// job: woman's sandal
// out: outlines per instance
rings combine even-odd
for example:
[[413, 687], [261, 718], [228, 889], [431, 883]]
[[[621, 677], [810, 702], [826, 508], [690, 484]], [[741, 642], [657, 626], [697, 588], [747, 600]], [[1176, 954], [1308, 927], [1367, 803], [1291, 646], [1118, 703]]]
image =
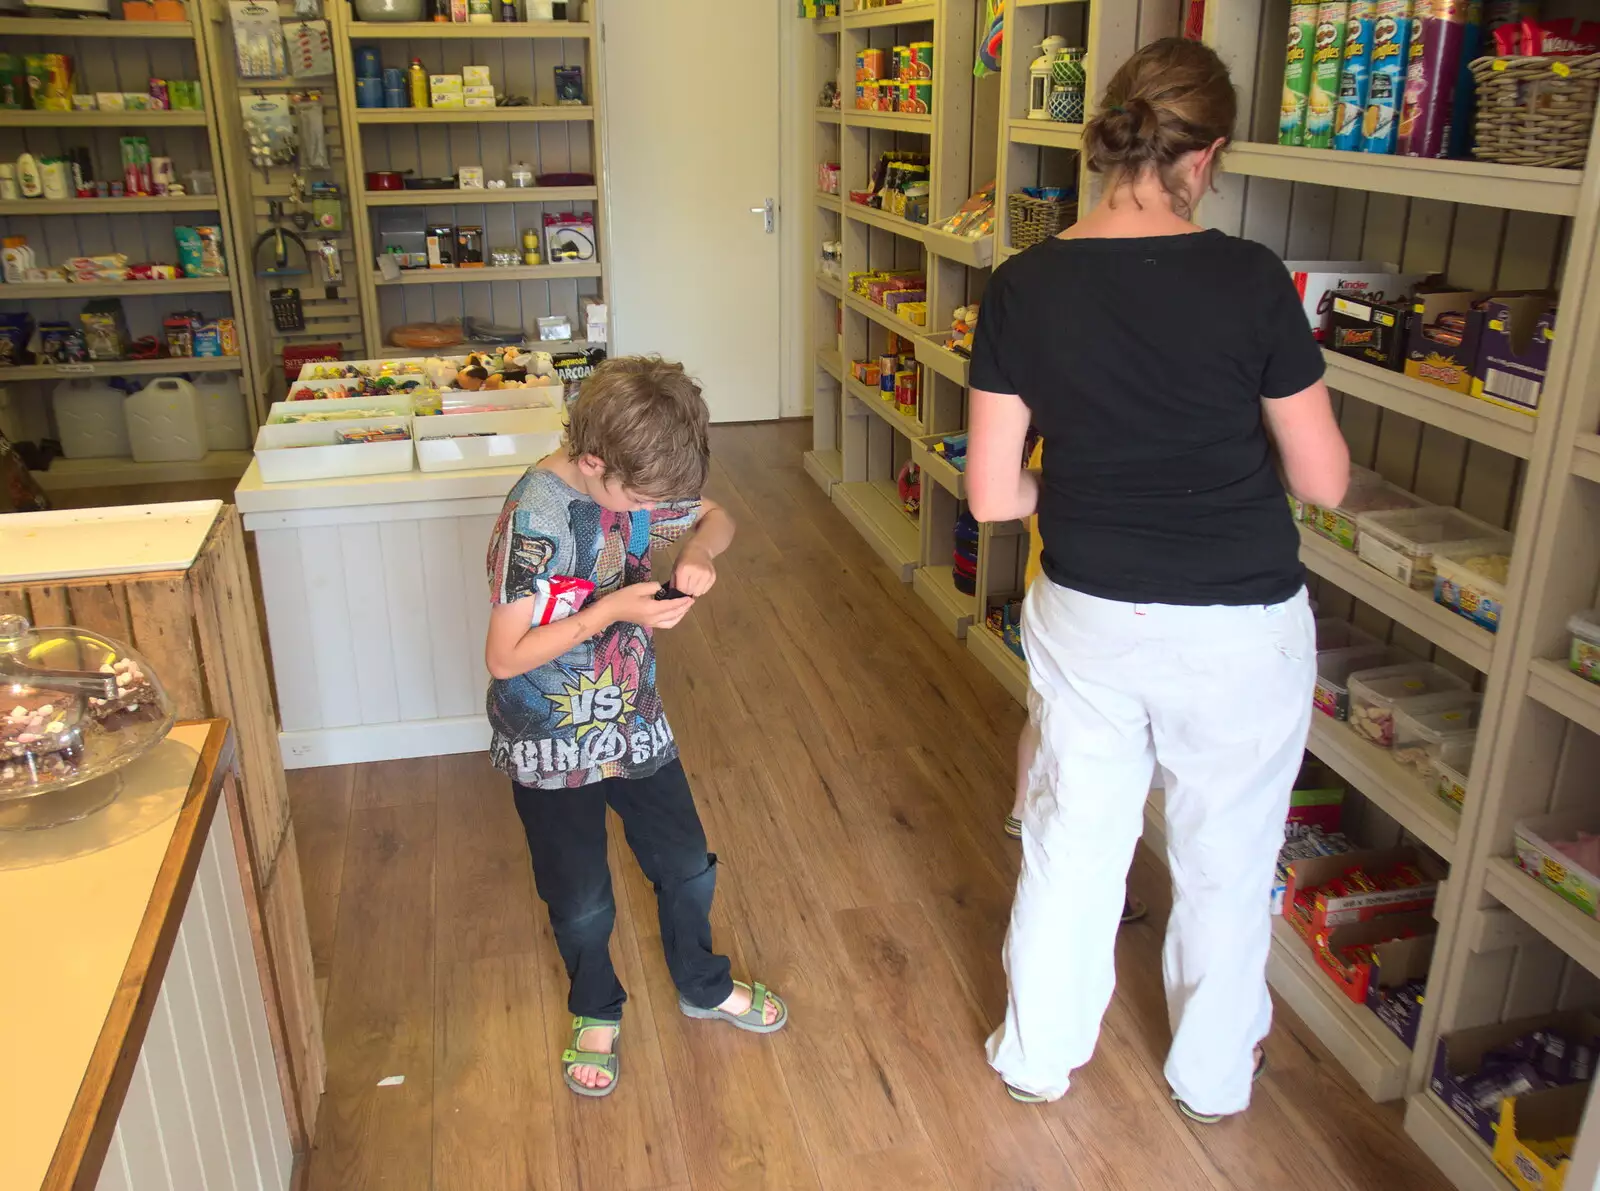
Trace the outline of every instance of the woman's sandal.
[[[620, 1074], [620, 1065], [617, 1049], [620, 1039], [620, 1022], [575, 1016], [572, 1021], [572, 1045], [562, 1053], [563, 1079], [570, 1090], [581, 1096], [598, 1098], [608, 1096], [615, 1090]], [[609, 1029], [613, 1031], [611, 1053], [588, 1052], [578, 1049], [579, 1038], [588, 1029]], [[609, 1078], [603, 1086], [588, 1087], [573, 1077], [572, 1069], [580, 1065], [593, 1067], [605, 1072]]]
[[[750, 988], [752, 993], [750, 1008], [741, 1014], [735, 1014], [719, 1008], [702, 1008], [692, 1005], [680, 996], [679, 1001], [680, 1011], [687, 1017], [702, 1020], [723, 1020], [742, 1030], [762, 1034], [774, 1033], [784, 1028], [788, 1020], [787, 1006], [782, 999], [759, 982], [749, 985], [735, 980], [736, 987]], [[769, 999], [777, 1007], [777, 1017], [770, 1023], [765, 1022], [765, 1007]]]
[[[1185, 1116], [1196, 1123], [1210, 1125], [1220, 1123], [1226, 1114], [1212, 1114], [1202, 1113], [1194, 1109], [1174, 1094], [1173, 1099], [1178, 1110]], [[1259, 1080], [1265, 1069], [1266, 1059], [1263, 1047], [1257, 1046], [1255, 1053], [1256, 1060], [1252, 1076], [1252, 1082]]]
[[1005, 818], [1004, 830], [1006, 835], [1011, 838], [1020, 840], [1022, 835], [1022, 824], [1019, 817], [1009, 813]]

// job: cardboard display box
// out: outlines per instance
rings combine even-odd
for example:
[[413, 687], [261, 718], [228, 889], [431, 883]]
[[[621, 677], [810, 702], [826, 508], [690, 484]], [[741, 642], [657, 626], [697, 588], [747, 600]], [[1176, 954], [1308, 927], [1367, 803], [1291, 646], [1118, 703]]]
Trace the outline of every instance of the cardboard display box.
[[1379, 301], [1355, 291], [1340, 291], [1333, 294], [1328, 326], [1328, 336], [1325, 346], [1333, 351], [1391, 371], [1402, 371], [1406, 358], [1406, 335], [1410, 314], [1408, 305], [1402, 301]]
[[1494, 1162], [1514, 1186], [1524, 1191], [1561, 1191], [1570, 1162], [1569, 1150], [1578, 1132], [1592, 1084], [1576, 1084], [1565, 1087], [1540, 1091], [1502, 1101], [1496, 1140], [1493, 1149]]
[[[1473, 303], [1492, 296], [1486, 291], [1435, 291], [1418, 293], [1412, 303], [1412, 315], [1406, 335], [1406, 356], [1404, 371], [1405, 375], [1470, 396], [1485, 321], [1483, 313], [1472, 309]], [[1444, 342], [1432, 337], [1427, 328], [1446, 313], [1461, 313], [1465, 319], [1465, 329], [1458, 345]]]
[[[1426, 973], [1436, 937], [1436, 924], [1430, 912], [1416, 912], [1403, 914], [1384, 914], [1367, 921], [1318, 932], [1312, 942], [1311, 950], [1318, 965], [1347, 998], [1357, 1004], [1366, 1004], [1381, 963], [1392, 975], [1413, 966], [1420, 966], [1422, 975]], [[1338, 957], [1343, 948], [1362, 944], [1374, 944], [1375, 961], [1354, 963], [1346, 967]], [[1414, 937], [1398, 938], [1397, 934], [1407, 930], [1415, 932]], [[1391, 984], [1401, 982], [1410, 975], [1391, 980]]]
[[1471, 390], [1474, 396], [1529, 414], [1537, 411], [1548, 366], [1557, 314], [1554, 300], [1548, 295], [1494, 297], [1486, 306], [1480, 347]]
[[[1370, 920], [1381, 915], [1430, 910], [1437, 894], [1438, 882], [1447, 875], [1444, 866], [1427, 853], [1415, 847], [1400, 847], [1391, 849], [1358, 851], [1298, 861], [1290, 865], [1284, 899], [1284, 916], [1309, 942], [1317, 933]], [[1308, 921], [1295, 913], [1296, 892], [1326, 885], [1357, 866], [1369, 872], [1386, 872], [1402, 864], [1413, 864], [1427, 877], [1426, 883], [1408, 888], [1319, 899]]]
[[[1487, 1053], [1541, 1028], [1555, 1028], [1575, 1039], [1588, 1040], [1592, 1046], [1600, 1047], [1600, 1017], [1586, 1011], [1563, 1011], [1462, 1030], [1439, 1038], [1429, 1083], [1431, 1090], [1490, 1146], [1494, 1145], [1503, 1105], [1487, 1111], [1479, 1107], [1468, 1095], [1463, 1085], [1466, 1079], [1477, 1074]], [[1580, 1070], [1572, 1072], [1580, 1081], [1592, 1076], [1592, 1071]]]
[[1434, 952], [1435, 936], [1398, 941], [1379, 949], [1375, 968], [1367, 988], [1366, 1003], [1383, 1024], [1397, 1035], [1408, 1050], [1415, 1048], [1424, 1004], [1420, 1001], [1402, 1001], [1384, 997], [1385, 992], [1411, 981], [1428, 977]]

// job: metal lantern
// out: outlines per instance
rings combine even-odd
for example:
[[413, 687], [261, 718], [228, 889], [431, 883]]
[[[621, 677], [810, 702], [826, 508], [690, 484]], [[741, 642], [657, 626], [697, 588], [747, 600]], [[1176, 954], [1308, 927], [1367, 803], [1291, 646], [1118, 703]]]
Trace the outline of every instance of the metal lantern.
[[1049, 119], [1049, 100], [1052, 89], [1052, 69], [1054, 61], [1059, 52], [1066, 47], [1066, 38], [1059, 36], [1052, 36], [1045, 39], [1039, 46], [1042, 54], [1032, 62], [1029, 71], [1029, 93], [1027, 119], [1044, 120]]

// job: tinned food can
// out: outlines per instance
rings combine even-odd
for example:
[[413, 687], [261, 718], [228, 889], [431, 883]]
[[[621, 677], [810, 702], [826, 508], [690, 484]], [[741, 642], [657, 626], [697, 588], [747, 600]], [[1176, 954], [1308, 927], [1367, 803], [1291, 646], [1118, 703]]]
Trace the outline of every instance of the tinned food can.
[[910, 77], [917, 79], [932, 79], [934, 75], [934, 42], [914, 42], [909, 45], [910, 59]]
[[901, 110], [908, 113], [925, 114], [932, 112], [933, 98], [933, 84], [931, 80], [913, 80], [905, 84]]
[[903, 86], [896, 80], [880, 80], [878, 87], [876, 111], [892, 112], [898, 110]]
[[912, 77], [911, 70], [911, 53], [909, 47], [904, 45], [894, 46], [892, 51], [893, 59], [893, 77], [903, 79]]

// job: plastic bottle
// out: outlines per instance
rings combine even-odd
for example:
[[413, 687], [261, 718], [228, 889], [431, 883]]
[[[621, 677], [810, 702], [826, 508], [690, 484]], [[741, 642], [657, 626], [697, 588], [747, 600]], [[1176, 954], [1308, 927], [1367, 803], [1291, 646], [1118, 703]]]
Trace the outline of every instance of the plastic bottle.
[[43, 189], [40, 171], [35, 158], [31, 153], [25, 152], [17, 159], [16, 172], [19, 188], [24, 198], [38, 198], [42, 196]]
[[536, 266], [542, 264], [539, 245], [539, 232], [535, 229], [526, 229], [522, 235], [524, 265]]
[[413, 58], [407, 72], [407, 80], [412, 108], [427, 108], [431, 106], [430, 93], [429, 74], [422, 64], [420, 58]]

